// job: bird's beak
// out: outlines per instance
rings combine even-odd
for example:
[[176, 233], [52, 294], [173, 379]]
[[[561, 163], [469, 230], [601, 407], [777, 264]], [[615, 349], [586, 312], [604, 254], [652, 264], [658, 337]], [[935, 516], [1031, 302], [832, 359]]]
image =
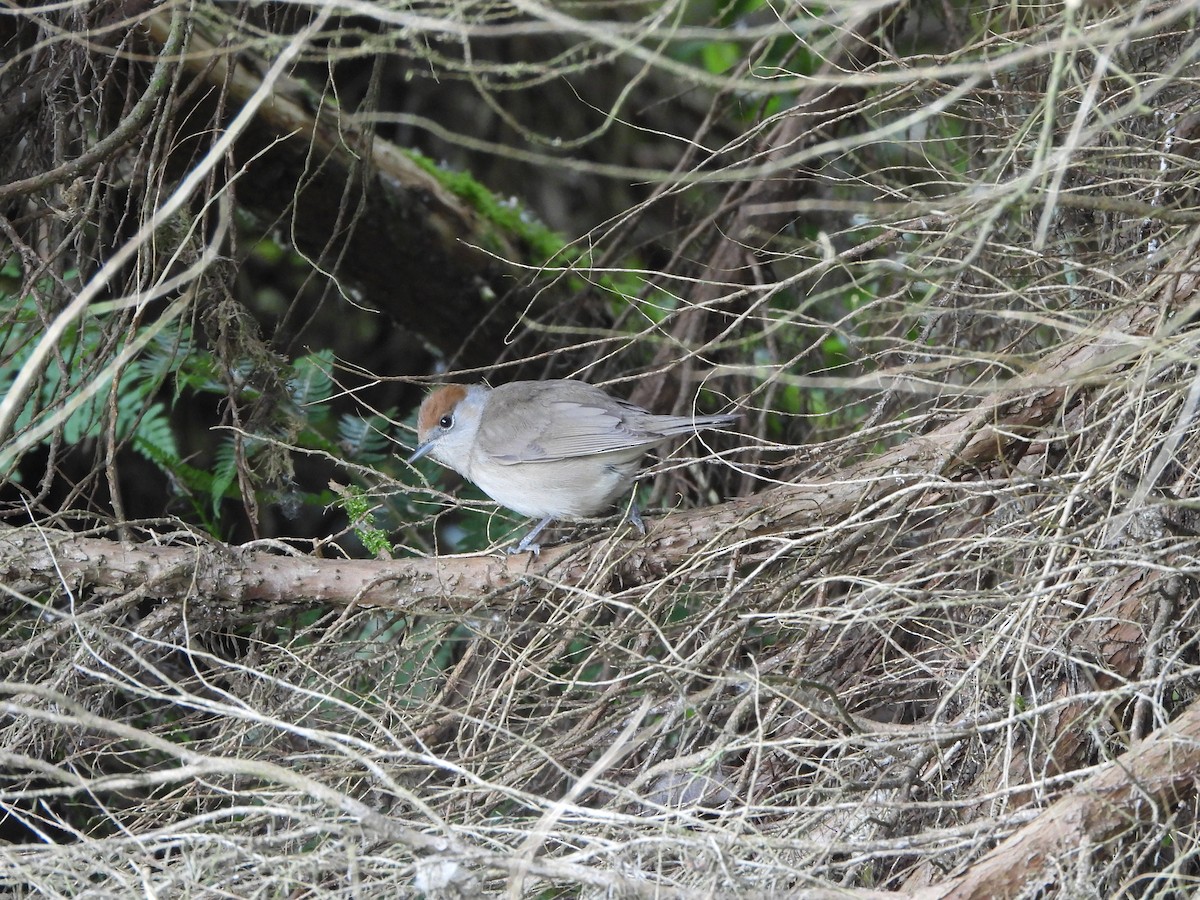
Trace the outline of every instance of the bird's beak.
[[415, 452], [408, 457], [407, 462], [410, 465], [426, 455], [433, 447], [434, 441], [426, 441], [425, 443], [421, 444], [416, 448]]

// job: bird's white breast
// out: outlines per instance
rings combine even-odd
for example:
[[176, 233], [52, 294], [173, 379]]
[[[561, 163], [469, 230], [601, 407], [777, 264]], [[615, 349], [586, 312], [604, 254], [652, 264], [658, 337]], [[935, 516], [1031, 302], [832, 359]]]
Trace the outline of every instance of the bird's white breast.
[[466, 476], [495, 501], [525, 516], [573, 519], [593, 517], [606, 512], [631, 485], [643, 452], [640, 448], [619, 453], [600, 454], [553, 461], [478, 465], [476, 460]]

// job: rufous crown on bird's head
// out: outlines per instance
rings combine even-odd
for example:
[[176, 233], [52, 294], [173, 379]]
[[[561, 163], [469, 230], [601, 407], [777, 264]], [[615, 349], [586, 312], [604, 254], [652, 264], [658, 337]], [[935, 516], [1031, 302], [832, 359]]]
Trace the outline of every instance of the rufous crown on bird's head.
[[419, 441], [424, 441], [425, 437], [435, 428], [446, 414], [451, 413], [454, 409], [467, 395], [467, 387], [457, 384], [451, 384], [436, 389], [425, 398], [419, 410], [417, 424]]

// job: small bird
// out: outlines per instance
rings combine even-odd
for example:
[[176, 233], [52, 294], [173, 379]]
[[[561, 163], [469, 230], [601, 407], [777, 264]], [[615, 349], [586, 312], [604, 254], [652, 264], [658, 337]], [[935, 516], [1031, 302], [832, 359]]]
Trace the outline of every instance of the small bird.
[[[439, 387], [424, 399], [418, 414], [418, 447], [408, 460], [410, 464], [426, 455], [466, 477], [499, 504], [539, 521], [510, 553], [539, 552], [534, 540], [552, 520], [590, 518], [612, 506], [618, 497], [630, 488], [644, 452], [670, 438], [733, 423], [737, 415], [687, 416], [656, 415], [584, 382], [562, 379], [541, 381], [517, 381], [494, 388], [480, 384], [466, 386], [455, 384]], [[628, 518], [642, 533], [646, 533], [635, 504]]]

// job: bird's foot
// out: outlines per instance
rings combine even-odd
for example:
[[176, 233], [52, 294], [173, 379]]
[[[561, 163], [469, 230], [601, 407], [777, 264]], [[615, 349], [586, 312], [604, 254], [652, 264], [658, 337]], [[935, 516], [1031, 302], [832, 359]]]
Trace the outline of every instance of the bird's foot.
[[540, 555], [540, 545], [534, 541], [552, 520], [552, 517], [548, 516], [539, 521], [521, 540], [515, 547], [507, 548], [507, 553], [513, 555], [528, 551], [536, 558]]

